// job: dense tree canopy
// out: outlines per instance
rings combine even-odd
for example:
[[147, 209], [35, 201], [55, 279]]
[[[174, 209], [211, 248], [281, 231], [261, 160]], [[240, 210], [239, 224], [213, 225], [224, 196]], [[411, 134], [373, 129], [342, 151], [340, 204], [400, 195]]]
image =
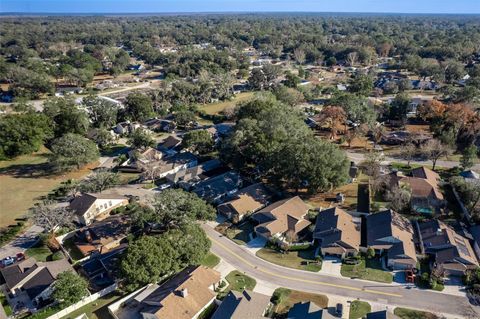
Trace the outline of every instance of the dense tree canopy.
[[29, 112], [31, 113], [19, 114], [11, 114], [1, 117], [0, 118], [0, 159], [12, 158], [13, 157], [24, 154], [28, 154], [39, 150], [40, 147], [49, 139], [53, 137], [53, 132], [51, 122], [49, 118], [43, 114]]
[[62, 170], [67, 170], [73, 168], [79, 168], [83, 165], [96, 161], [99, 156], [98, 148], [94, 142], [79, 135], [71, 133], [67, 133], [67, 134], [54, 140], [53, 141], [51, 147], [52, 154], [51, 161], [55, 168]]
[[88, 289], [88, 284], [86, 280], [77, 274], [72, 271], [66, 271], [59, 274], [54, 284], [53, 294], [53, 298], [66, 306], [73, 304], [79, 301], [84, 297], [89, 295]]
[[295, 111], [276, 100], [270, 95], [261, 95], [241, 106], [238, 113], [239, 121], [234, 132], [225, 142], [222, 146], [222, 155], [225, 160], [242, 169], [258, 169], [273, 182], [297, 189], [303, 186], [311, 191], [326, 190], [344, 183], [347, 179], [348, 163], [346, 156], [334, 145], [316, 138], [303, 122], [302, 118]]

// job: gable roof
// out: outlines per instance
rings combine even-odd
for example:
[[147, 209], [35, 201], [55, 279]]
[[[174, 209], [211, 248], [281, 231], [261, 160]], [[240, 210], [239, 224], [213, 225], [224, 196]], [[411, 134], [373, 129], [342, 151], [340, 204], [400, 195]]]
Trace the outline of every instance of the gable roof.
[[321, 246], [325, 247], [336, 243], [342, 246], [348, 246], [348, 248], [359, 249], [361, 238], [360, 230], [354, 222], [352, 216], [340, 208], [336, 207], [330, 208], [320, 212], [317, 217], [313, 237], [321, 241]]
[[[145, 298], [141, 301], [148, 304], [157, 304], [161, 305], [148, 312], [153, 314], [160, 319], [190, 319], [195, 315], [213, 299], [216, 295], [214, 291], [209, 288], [220, 281], [220, 274], [216, 271], [203, 266], [193, 266], [185, 269], [176, 275], [165, 283], [161, 285]], [[186, 295], [185, 297], [180, 293], [185, 290]]]
[[395, 315], [386, 311], [387, 310], [381, 310], [383, 311], [372, 312], [367, 314], [366, 317], [368, 319], [395, 319], [399, 318]]
[[218, 206], [217, 208], [219, 212], [230, 212], [237, 213], [241, 215], [251, 212], [254, 212], [260, 209], [266, 205], [271, 197], [270, 193], [263, 184], [257, 183], [244, 188], [239, 190], [238, 192], [234, 194], [234, 199], [233, 199]]
[[336, 318], [331, 315], [325, 310], [319, 307], [312, 302], [308, 301], [309, 302], [299, 302], [293, 305], [293, 307], [288, 311], [287, 319], [331, 319]]
[[440, 264], [448, 262], [453, 262], [468, 263], [472, 265], [479, 265], [479, 264], [474, 251], [468, 240], [456, 232], [450, 227], [441, 221], [435, 220], [434, 220], [420, 224], [420, 231], [424, 247], [427, 253], [434, 253], [436, 257], [436, 262]]
[[388, 250], [387, 254], [389, 259], [404, 258], [409, 258], [416, 261], [416, 252], [413, 238], [414, 232], [411, 222], [406, 218], [391, 210], [388, 210], [369, 215], [366, 217], [367, 229], [367, 245], [370, 247]]
[[285, 199], [274, 203], [264, 208], [251, 216], [262, 224], [256, 226], [256, 230], [266, 229], [272, 235], [279, 233], [283, 233], [289, 230], [291, 230], [297, 233], [312, 224], [307, 220], [302, 217], [308, 212], [309, 208], [298, 195], [294, 197]]
[[8, 289], [23, 288], [32, 299], [36, 297], [40, 293], [53, 283], [61, 272], [68, 271], [73, 271], [72, 267], [65, 258], [56, 261], [42, 262], [38, 262], [33, 258], [27, 258], [27, 259], [17, 264], [5, 268], [1, 270], [2, 275], [5, 280]]
[[425, 167], [420, 167], [411, 171], [412, 176], [404, 177], [392, 174], [393, 180], [391, 180], [395, 183], [405, 183], [409, 184], [411, 191], [413, 197], [419, 198], [423, 198], [432, 197], [438, 200], [444, 200], [444, 196], [440, 190], [439, 184], [440, 176], [435, 172]]
[[90, 193], [86, 193], [73, 199], [70, 203], [70, 208], [78, 215], [84, 215], [90, 208], [94, 204], [97, 199], [126, 199], [126, 197], [121, 195], [115, 194], [95, 193], [97, 194]]
[[183, 140], [173, 136], [168, 136], [167, 138], [160, 142], [159, 147], [159, 148], [164, 149], [170, 149], [175, 147], [179, 145], [182, 141]]
[[259, 319], [264, 318], [263, 315], [270, 301], [270, 296], [265, 295], [245, 290], [243, 292], [231, 291], [229, 292], [211, 318], [212, 319]]

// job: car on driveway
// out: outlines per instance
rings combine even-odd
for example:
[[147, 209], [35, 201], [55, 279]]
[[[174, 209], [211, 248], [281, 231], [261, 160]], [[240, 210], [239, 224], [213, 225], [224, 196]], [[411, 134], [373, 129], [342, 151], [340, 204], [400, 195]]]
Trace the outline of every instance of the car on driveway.
[[339, 317], [342, 317], [343, 315], [343, 304], [339, 303], [337, 303], [335, 309], [335, 315]]
[[0, 265], [2, 268], [5, 267], [9, 266], [15, 263], [16, 259], [13, 257], [10, 256], [6, 257], [0, 261]]

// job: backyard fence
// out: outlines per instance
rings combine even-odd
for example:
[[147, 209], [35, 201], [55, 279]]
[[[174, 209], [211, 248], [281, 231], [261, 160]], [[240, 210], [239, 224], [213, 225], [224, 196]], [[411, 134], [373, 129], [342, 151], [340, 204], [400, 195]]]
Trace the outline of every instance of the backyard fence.
[[117, 285], [116, 283], [112, 285], [107, 287], [100, 291], [84, 298], [78, 302], [60, 311], [53, 315], [48, 317], [47, 319], [59, 319], [84, 306], [110, 293], [116, 290], [117, 289]]

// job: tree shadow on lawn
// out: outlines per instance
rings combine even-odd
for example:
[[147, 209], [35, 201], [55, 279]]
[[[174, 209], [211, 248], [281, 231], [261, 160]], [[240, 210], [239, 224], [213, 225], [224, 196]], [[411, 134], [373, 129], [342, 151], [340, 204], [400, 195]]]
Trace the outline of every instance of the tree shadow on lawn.
[[0, 174], [12, 176], [16, 178], [29, 178], [50, 177], [54, 177], [58, 173], [54, 171], [53, 166], [49, 163], [41, 163], [39, 164], [25, 164], [11, 165], [4, 168], [0, 168]]

